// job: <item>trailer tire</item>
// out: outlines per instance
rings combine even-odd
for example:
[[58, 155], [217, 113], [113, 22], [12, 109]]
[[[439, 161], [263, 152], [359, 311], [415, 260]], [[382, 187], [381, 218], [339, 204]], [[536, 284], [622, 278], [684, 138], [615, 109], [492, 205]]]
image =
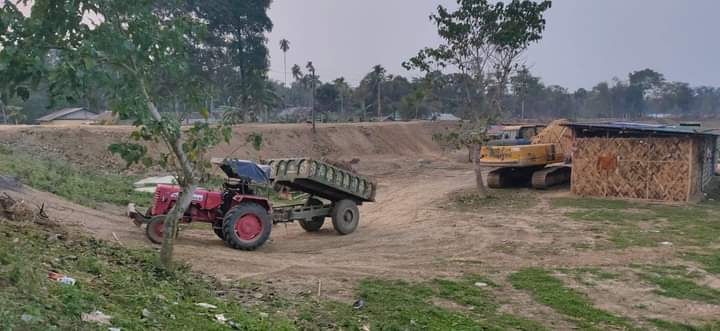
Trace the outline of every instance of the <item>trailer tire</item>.
[[223, 231], [226, 245], [236, 249], [250, 251], [254, 250], [263, 245], [270, 235], [272, 226], [272, 221], [270, 216], [266, 209], [258, 203], [250, 202], [243, 202], [230, 209], [224, 218], [223, 225]]
[[[311, 221], [299, 220], [298, 222], [301, 227], [307, 232], [317, 232], [321, 229], [324, 224], [325, 218], [324, 216], [316, 216], [318, 217], [313, 217]], [[306, 206], [322, 206], [323, 202], [315, 198], [311, 198], [307, 200]]]
[[346, 235], [355, 231], [359, 223], [359, 212], [357, 205], [354, 201], [345, 199], [336, 202], [333, 208], [331, 216], [334, 229], [341, 235]]

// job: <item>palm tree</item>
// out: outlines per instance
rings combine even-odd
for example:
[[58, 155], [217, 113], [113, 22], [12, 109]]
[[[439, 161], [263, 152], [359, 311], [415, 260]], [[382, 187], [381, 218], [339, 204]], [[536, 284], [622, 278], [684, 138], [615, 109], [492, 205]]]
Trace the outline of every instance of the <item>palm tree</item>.
[[339, 93], [340, 103], [340, 111], [341, 115], [344, 115], [344, 108], [345, 94], [346, 96], [348, 90], [350, 89], [344, 77], [340, 77], [336, 79], [333, 82]]
[[290, 42], [286, 39], [283, 38], [279, 43], [280, 47], [284, 54], [284, 68], [285, 84], [287, 87], [287, 66], [286, 55], [290, 48]]
[[295, 80], [300, 81], [303, 79], [303, 74], [301, 69], [299, 65], [295, 64], [291, 69], [292, 74]]
[[312, 127], [312, 132], [314, 133], [316, 132], [315, 119], [315, 97], [316, 81], [315, 68], [312, 62], [313, 61], [309, 61], [306, 66], [306, 68], [308, 71], [310, 75], [310, 82], [312, 89], [311, 107]]
[[377, 91], [377, 113], [378, 119], [380, 122], [382, 115], [382, 96], [381, 91], [382, 83], [385, 78], [385, 74], [386, 72], [385, 68], [381, 65], [375, 65], [373, 68], [373, 73], [376, 85]]

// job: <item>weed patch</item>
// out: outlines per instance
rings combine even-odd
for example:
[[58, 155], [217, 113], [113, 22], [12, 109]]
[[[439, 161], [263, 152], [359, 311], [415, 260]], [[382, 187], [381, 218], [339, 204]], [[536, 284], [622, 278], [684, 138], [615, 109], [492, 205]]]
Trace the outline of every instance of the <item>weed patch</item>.
[[457, 209], [471, 211], [481, 209], [496, 208], [494, 209], [505, 208], [510, 208], [516, 210], [527, 209], [533, 207], [539, 203], [537, 196], [528, 190], [494, 190], [490, 189], [488, 197], [483, 198], [478, 195], [475, 190], [466, 190], [454, 193], [451, 197], [451, 202]]
[[720, 304], [720, 291], [706, 286], [699, 285], [690, 279], [686, 277], [657, 274], [641, 274], [641, 278], [659, 287], [656, 293], [663, 296], [675, 298], [715, 304]]
[[[52, 329], [67, 330], [108, 329], [81, 320], [81, 314], [99, 310], [111, 317], [112, 326], [127, 330], [158, 329], [181, 330], [226, 330], [228, 326], [217, 321], [214, 314], [222, 314], [243, 330], [293, 329], [293, 324], [287, 320], [271, 317], [265, 317], [231, 300], [225, 300], [216, 296], [213, 285], [183, 266], [170, 273], [157, 267], [154, 251], [130, 250], [92, 239], [47, 242], [47, 234], [29, 226], [19, 226], [0, 220], [0, 302], [9, 303], [0, 305], [0, 330], [45, 330]], [[64, 285], [47, 279], [48, 271], [60, 272], [76, 279], [76, 285]], [[218, 307], [214, 310], [198, 307], [195, 303], [207, 303]], [[143, 314], [143, 308], [150, 314]]]
[[[479, 278], [470, 277], [459, 280], [438, 279], [424, 283], [411, 283], [403, 281], [395, 281], [368, 279], [361, 282], [357, 291], [357, 296], [363, 298], [365, 304], [362, 310], [353, 310], [349, 305], [330, 302], [323, 304], [322, 308], [306, 307], [300, 317], [305, 323], [328, 327], [350, 329], [360, 329], [366, 325], [374, 330], [544, 330], [543, 325], [517, 316], [498, 312], [499, 305], [493, 300], [493, 296], [485, 290], [474, 285]], [[438, 299], [447, 300], [459, 308], [455, 309], [437, 306], [434, 302]], [[490, 283], [485, 283], [489, 286], [495, 286]]]
[[682, 254], [682, 258], [700, 263], [705, 271], [715, 274], [720, 274], [720, 251], [715, 251], [709, 254], [704, 254], [690, 252]]
[[648, 321], [656, 327], [661, 330], [674, 331], [714, 331], [720, 329], [720, 322], [716, 322], [710, 323], [706, 325], [700, 326], [694, 326], [681, 323], [667, 321], [656, 319], [652, 319]]
[[587, 286], [594, 286], [596, 281], [602, 281], [618, 279], [621, 275], [617, 273], [607, 271], [600, 268], [588, 267], [583, 268], [565, 269], [558, 270], [565, 274], [573, 276], [573, 277], [577, 282]]
[[610, 328], [614, 328], [633, 329], [624, 318], [616, 316], [606, 311], [594, 307], [591, 301], [584, 295], [564, 286], [561, 280], [551, 275], [547, 270], [536, 268], [527, 268], [510, 275], [509, 279], [515, 288], [529, 292], [535, 300], [554, 309], [559, 312], [572, 318], [581, 329], [595, 329], [600, 330]]
[[0, 174], [11, 175], [19, 178], [21, 182], [36, 189], [52, 193], [82, 205], [93, 208], [102, 203], [108, 203], [118, 205], [126, 205], [132, 202], [146, 207], [150, 204], [151, 195], [134, 191], [132, 183], [138, 179], [114, 174], [105, 174], [89, 169], [81, 169], [73, 166], [63, 161], [35, 158], [5, 149], [0, 151]]
[[552, 205], [556, 207], [573, 209], [566, 213], [567, 217], [576, 221], [597, 223], [600, 230], [608, 234], [613, 246], [621, 248], [635, 246], [653, 247], [665, 242], [675, 245], [696, 246], [706, 246], [716, 241], [720, 234], [720, 224], [714, 215], [720, 214], [720, 202], [706, 202], [696, 205], [676, 206], [636, 203], [614, 200], [561, 198], [553, 200]]

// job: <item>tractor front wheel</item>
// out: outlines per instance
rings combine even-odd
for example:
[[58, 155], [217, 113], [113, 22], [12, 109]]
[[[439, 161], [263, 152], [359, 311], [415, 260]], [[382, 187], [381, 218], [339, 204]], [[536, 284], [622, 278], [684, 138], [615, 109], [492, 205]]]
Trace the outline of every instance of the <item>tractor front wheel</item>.
[[359, 211], [355, 202], [351, 200], [341, 200], [335, 203], [331, 216], [333, 225], [336, 231], [337, 232], [342, 235], [346, 235], [355, 231], [359, 223]]
[[272, 226], [272, 220], [267, 210], [257, 203], [249, 202], [245, 202], [239, 204], [228, 211], [224, 218], [223, 225], [223, 231], [225, 238], [225, 243], [229, 246], [236, 249], [250, 251], [254, 250], [261, 246], [269, 238]]
[[165, 215], [158, 215], [160, 216], [155, 216], [150, 219], [146, 226], [146, 235], [151, 242], [155, 244], [161, 244], [163, 240], [164, 232], [164, 225]]
[[216, 222], [212, 224], [213, 231], [220, 239], [224, 241], [225, 239], [225, 235], [223, 231], [222, 223], [224, 222], [220, 221], [216, 221]]

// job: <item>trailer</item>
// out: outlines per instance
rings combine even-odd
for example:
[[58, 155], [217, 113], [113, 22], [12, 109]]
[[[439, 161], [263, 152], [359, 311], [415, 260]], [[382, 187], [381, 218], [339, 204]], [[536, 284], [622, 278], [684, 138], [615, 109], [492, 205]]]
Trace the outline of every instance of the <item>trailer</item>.
[[[359, 224], [360, 217], [358, 206], [366, 202], [374, 202], [377, 185], [367, 177], [322, 161], [304, 158], [270, 160], [265, 166], [242, 160], [228, 160], [214, 161], [227, 176], [221, 192], [195, 189], [191, 205], [181, 219], [181, 223], [203, 222], [212, 224], [215, 234], [232, 248], [243, 250], [253, 250], [263, 245], [270, 235], [272, 225], [297, 221], [304, 230], [310, 232], [319, 231], [327, 218], [331, 218], [334, 230], [342, 236], [354, 232]], [[152, 207], [142, 214], [133, 204], [128, 206], [128, 215], [137, 226], [146, 225], [146, 236], [154, 243], [161, 243], [164, 235], [166, 215], [172, 210], [181, 192], [180, 187], [171, 185], [158, 185], [155, 191]], [[273, 206], [270, 197], [257, 194], [258, 187], [286, 189], [307, 194], [307, 198], [299, 203]]]
[[[275, 159], [268, 162], [270, 169], [270, 179], [276, 184], [298, 191], [311, 194], [306, 204], [301, 206], [282, 207], [274, 208], [273, 213], [273, 223], [280, 223], [297, 220], [302, 228], [309, 232], [318, 231], [323, 225], [326, 218], [330, 216], [334, 229], [341, 235], [352, 233], [359, 223], [359, 212], [357, 207], [364, 202], [374, 202], [377, 185], [366, 177], [357, 174], [349, 170], [339, 168], [328, 163], [307, 158], [297, 158], [295, 159]], [[321, 198], [330, 202], [324, 202], [317, 198]]]

